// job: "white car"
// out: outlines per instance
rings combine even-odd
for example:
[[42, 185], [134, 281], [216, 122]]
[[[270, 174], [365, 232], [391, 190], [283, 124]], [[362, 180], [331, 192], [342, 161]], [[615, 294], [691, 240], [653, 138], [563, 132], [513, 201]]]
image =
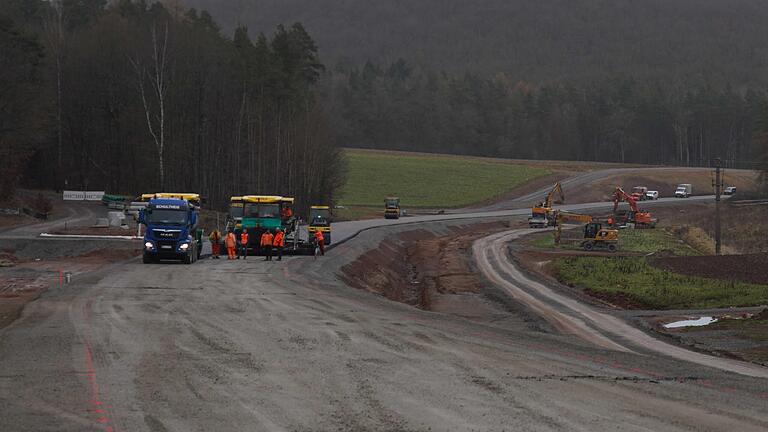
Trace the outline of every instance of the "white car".
[[659, 192], [657, 191], [649, 191], [651, 190], [647, 191], [645, 195], [647, 200], [657, 200], [659, 197]]
[[726, 187], [724, 190], [724, 195], [733, 195], [736, 191], [736, 187], [730, 186], [732, 187]]

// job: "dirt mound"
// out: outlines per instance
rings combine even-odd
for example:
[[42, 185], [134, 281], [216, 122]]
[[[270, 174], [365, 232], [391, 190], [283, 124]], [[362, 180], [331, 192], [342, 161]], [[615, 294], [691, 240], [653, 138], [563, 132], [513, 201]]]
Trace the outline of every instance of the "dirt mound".
[[768, 321], [768, 309], [764, 309], [763, 311], [758, 314], [757, 314], [751, 319], [763, 321]]
[[427, 310], [436, 310], [436, 302], [445, 305], [445, 296], [478, 292], [481, 288], [480, 282], [474, 273], [467, 255], [472, 243], [480, 237], [509, 228], [506, 223], [493, 222], [449, 227], [447, 233], [437, 233], [422, 229], [406, 231], [380, 243], [378, 247], [367, 252], [342, 268], [341, 277], [347, 284], [356, 288], [378, 293], [391, 300], [411, 305]]
[[758, 253], [760, 254], [736, 255], [708, 256], [673, 257], [656, 258], [648, 260], [650, 264], [666, 270], [685, 275], [736, 281], [759, 284], [768, 284], [768, 253]]

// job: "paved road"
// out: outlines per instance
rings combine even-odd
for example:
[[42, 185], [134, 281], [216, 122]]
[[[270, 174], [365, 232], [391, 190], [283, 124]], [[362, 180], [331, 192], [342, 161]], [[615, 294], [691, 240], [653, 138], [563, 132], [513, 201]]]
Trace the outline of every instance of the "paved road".
[[14, 228], [7, 228], [0, 231], [0, 238], [16, 239], [31, 238], [37, 237], [41, 233], [62, 230], [66, 227], [71, 228], [87, 226], [91, 226], [95, 224], [98, 218], [106, 218], [109, 211], [111, 211], [99, 202], [81, 202], [61, 201], [56, 203], [56, 209], [57, 215], [54, 219], [45, 222], [21, 226]]
[[[341, 243], [353, 237], [362, 231], [378, 227], [441, 221], [488, 218], [529, 216], [531, 211], [529, 207], [500, 210], [468, 210], [462, 213], [405, 217], [398, 219], [375, 219], [333, 223], [333, 238], [335, 243]], [[679, 205], [687, 202], [714, 201], [714, 195], [694, 196], [686, 199], [674, 198], [663, 198], [653, 201], [646, 201], [642, 203], [641, 208], [651, 209], [658, 206], [673, 205]], [[610, 212], [613, 206], [613, 202], [595, 202], [587, 203], [554, 206], [555, 209], [569, 211], [603, 211]], [[628, 206], [624, 202], [623, 207]]]

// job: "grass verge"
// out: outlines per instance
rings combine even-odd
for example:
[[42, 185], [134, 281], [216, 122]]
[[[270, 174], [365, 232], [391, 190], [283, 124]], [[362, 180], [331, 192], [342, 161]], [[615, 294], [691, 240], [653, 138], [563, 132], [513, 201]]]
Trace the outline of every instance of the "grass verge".
[[650, 308], [660, 309], [712, 308], [760, 305], [768, 303], [768, 285], [760, 285], [682, 275], [663, 270], [650, 266], [643, 257], [622, 257], [610, 258], [588, 257], [568, 257], [556, 260], [553, 264], [558, 279], [567, 284], [587, 289], [599, 295], [625, 297]]
[[[624, 229], [619, 232], [619, 250], [630, 252], [651, 253], [663, 250], [668, 250], [679, 256], [699, 255], [699, 252], [664, 229], [648, 229], [642, 230]], [[583, 232], [582, 228], [576, 228], [572, 230], [564, 230], [559, 248], [570, 250], [579, 250]], [[554, 233], [549, 233], [536, 238], [531, 242], [531, 246], [542, 248], [555, 248], [554, 239]]]
[[511, 164], [498, 160], [471, 158], [465, 159], [441, 155], [413, 155], [380, 153], [364, 151], [345, 150], [348, 161], [348, 180], [341, 193], [340, 204], [347, 206], [369, 206], [382, 207], [385, 196], [392, 195], [400, 197], [403, 208], [457, 208], [492, 199], [522, 184], [551, 173], [547, 168]]

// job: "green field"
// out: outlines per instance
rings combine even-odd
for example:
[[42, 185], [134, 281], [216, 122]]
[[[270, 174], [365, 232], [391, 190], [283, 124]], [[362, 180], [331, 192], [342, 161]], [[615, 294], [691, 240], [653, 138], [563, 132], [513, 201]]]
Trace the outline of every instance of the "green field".
[[475, 158], [462, 158], [454, 156], [392, 153], [347, 150], [348, 168], [347, 182], [341, 193], [339, 203], [345, 206], [359, 206], [382, 207], [384, 198], [391, 195], [400, 197], [402, 208], [453, 208], [465, 206], [494, 198], [522, 184], [550, 173], [548, 169], [516, 165], [499, 160]]
[[[660, 250], [669, 250], [680, 256], [695, 255], [699, 255], [700, 253], [667, 231], [662, 229], [645, 229], [641, 230], [631, 229], [622, 229], [619, 233], [619, 251], [649, 253], [656, 252]], [[581, 227], [570, 230], [564, 230], [561, 241], [560, 248], [576, 250], [580, 249], [581, 237], [584, 230]], [[530, 245], [542, 248], [554, 248], [554, 233], [548, 233], [536, 239]]]
[[623, 294], [638, 302], [655, 309], [714, 308], [760, 305], [768, 303], [768, 285], [760, 285], [682, 275], [659, 269], [648, 264], [645, 257], [619, 257], [611, 258], [589, 257], [569, 257], [556, 260], [554, 266], [558, 279], [564, 283], [607, 294]]

